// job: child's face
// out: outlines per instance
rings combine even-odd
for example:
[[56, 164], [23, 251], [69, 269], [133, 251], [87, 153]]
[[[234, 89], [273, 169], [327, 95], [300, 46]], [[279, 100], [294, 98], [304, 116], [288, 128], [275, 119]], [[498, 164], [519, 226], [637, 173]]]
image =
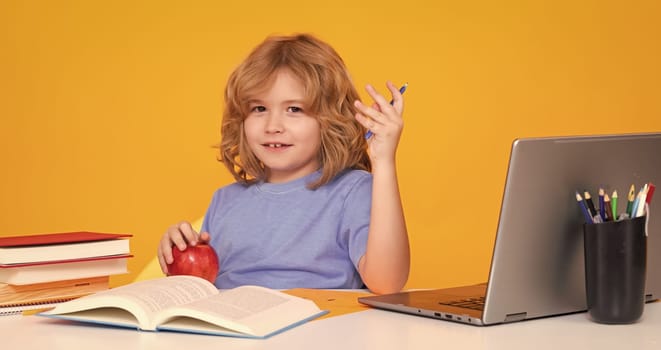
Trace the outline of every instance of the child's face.
[[282, 70], [277, 74], [271, 87], [263, 92], [256, 95], [250, 102], [250, 112], [244, 123], [246, 140], [251, 150], [266, 167], [267, 181], [273, 183], [287, 182], [310, 174], [319, 168], [318, 154], [320, 146], [320, 125], [316, 118], [307, 114], [304, 102], [304, 90], [302, 85], [288, 70]]

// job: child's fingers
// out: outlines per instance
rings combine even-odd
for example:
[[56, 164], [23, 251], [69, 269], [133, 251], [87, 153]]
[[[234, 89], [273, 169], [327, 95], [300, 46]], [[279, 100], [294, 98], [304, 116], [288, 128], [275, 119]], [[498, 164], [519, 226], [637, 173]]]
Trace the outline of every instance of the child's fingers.
[[367, 86], [366, 84], [366, 90], [370, 96], [371, 96], [375, 103], [376, 104], [380, 107], [380, 111], [382, 111], [386, 109], [389, 105], [389, 101], [386, 100], [386, 98], [377, 92], [372, 85], [368, 84]]
[[391, 104], [397, 112], [398, 114], [402, 114], [404, 101], [402, 94], [399, 89], [392, 82], [388, 81], [387, 80], [386, 86], [387, 84], [387, 88], [390, 90], [392, 97], [392, 102]]
[[[187, 244], [193, 245], [197, 244], [199, 238], [199, 234], [194, 230], [189, 222], [183, 221], [177, 225], [177, 230], [173, 230], [172, 234], [173, 241], [177, 246], [181, 250], [185, 249]], [[186, 241], [181, 241], [180, 238], [182, 238]]]
[[166, 276], [168, 273], [167, 265], [173, 262], [171, 242], [166, 232], [158, 246], [157, 255], [161, 269]]
[[362, 125], [367, 129], [373, 132], [375, 130], [373, 130], [376, 125], [376, 124], [373, 119], [371, 119], [360, 113], [355, 114], [355, 119]]
[[358, 112], [369, 119], [376, 121], [378, 121], [378, 119], [382, 117], [381, 109], [382, 108], [377, 105], [378, 109], [373, 107], [369, 107], [357, 100], [354, 104], [358, 110]]
[[157, 255], [160, 267], [164, 274], [168, 275], [168, 270], [167, 265], [173, 263], [173, 258], [172, 249], [185, 250], [188, 244], [195, 245], [200, 241], [207, 242], [210, 240], [210, 235], [206, 232], [200, 235], [192, 227], [188, 222], [183, 221], [168, 228], [168, 229], [162, 238], [157, 250]]
[[380, 106], [378, 111], [376, 108], [369, 107], [365, 105], [360, 101], [355, 101], [354, 105], [358, 109], [358, 113], [356, 115], [356, 119], [365, 127], [369, 129], [373, 128], [379, 124], [383, 124], [383, 113], [380, 112]]
[[374, 109], [374, 105], [378, 106], [378, 111], [382, 113], [382, 115], [389, 119], [391, 119], [397, 116], [402, 114], [403, 108], [403, 98], [401, 93], [399, 89], [391, 82], [387, 80], [386, 85], [392, 96], [392, 99], [388, 102], [386, 102], [386, 98], [382, 95], [377, 92], [371, 85], [367, 85], [366, 89], [375, 102], [373, 106]]
[[169, 274], [167, 266], [167, 262], [166, 262], [164, 257], [163, 256], [159, 254], [158, 257], [159, 264], [163, 273], [163, 274], [167, 276]]
[[397, 124], [401, 118], [401, 112], [403, 108], [403, 100], [402, 95], [397, 87], [389, 80], [386, 84], [392, 95], [392, 101], [388, 102], [384, 96], [379, 93], [370, 84], [366, 85], [366, 90], [370, 96], [374, 99], [374, 103], [369, 107], [358, 101], [354, 102], [358, 112], [355, 117], [362, 125], [374, 133], [378, 133], [383, 128], [392, 123]]
[[[198, 240], [198, 234], [192, 227], [189, 222], [182, 222], [168, 228], [168, 229], [163, 240], [162, 245], [165, 248], [168, 244], [170, 247], [174, 246], [181, 251], [185, 250], [188, 245], [196, 245]], [[167, 251], [164, 249], [164, 253]]]

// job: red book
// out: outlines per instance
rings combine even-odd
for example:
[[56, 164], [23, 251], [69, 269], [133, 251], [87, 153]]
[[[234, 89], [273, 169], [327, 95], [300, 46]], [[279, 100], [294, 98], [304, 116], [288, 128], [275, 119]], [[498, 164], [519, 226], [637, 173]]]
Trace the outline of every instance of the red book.
[[69, 232], [67, 233], [56, 233], [0, 237], [0, 265], [23, 264], [27, 263], [48, 262], [82, 259], [126, 254], [130, 253], [128, 238], [132, 236], [131, 234], [102, 233], [92, 232]]

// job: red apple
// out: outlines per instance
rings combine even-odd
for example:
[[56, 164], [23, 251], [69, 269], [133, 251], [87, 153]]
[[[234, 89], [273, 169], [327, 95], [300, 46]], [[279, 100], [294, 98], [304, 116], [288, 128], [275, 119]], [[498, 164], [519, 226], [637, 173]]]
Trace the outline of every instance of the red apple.
[[168, 265], [168, 271], [170, 275], [191, 275], [200, 277], [214, 283], [219, 270], [219, 262], [215, 250], [203, 241], [194, 246], [189, 245], [185, 250], [181, 251], [175, 246], [172, 247], [173, 262]]

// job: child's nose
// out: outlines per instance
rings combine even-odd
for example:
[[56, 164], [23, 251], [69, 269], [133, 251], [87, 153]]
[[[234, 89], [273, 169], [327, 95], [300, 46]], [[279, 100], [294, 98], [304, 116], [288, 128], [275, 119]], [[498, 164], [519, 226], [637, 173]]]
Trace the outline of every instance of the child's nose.
[[271, 112], [267, 118], [266, 126], [265, 128], [267, 133], [280, 133], [284, 131], [283, 118], [282, 114], [281, 114], [277, 112]]

